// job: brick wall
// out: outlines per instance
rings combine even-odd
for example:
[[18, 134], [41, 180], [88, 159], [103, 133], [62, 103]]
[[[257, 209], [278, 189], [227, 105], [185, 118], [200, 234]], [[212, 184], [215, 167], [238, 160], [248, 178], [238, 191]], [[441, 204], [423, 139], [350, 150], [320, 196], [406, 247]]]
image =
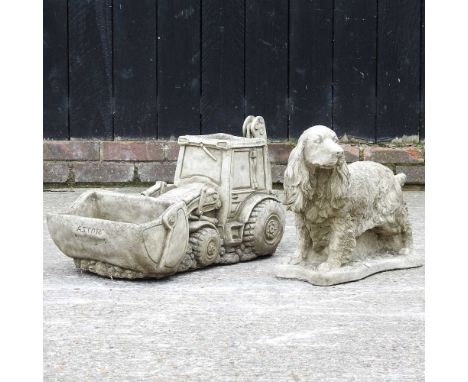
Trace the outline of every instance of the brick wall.
[[[48, 184], [77, 185], [82, 184], [123, 184], [153, 183], [157, 180], [172, 182], [175, 170], [179, 147], [177, 143], [172, 141], [43, 141], [43, 183]], [[424, 149], [418, 146], [409, 146], [399, 147], [359, 144], [345, 144], [344, 146], [347, 161], [370, 160], [382, 163], [392, 169], [395, 173], [404, 172], [408, 177], [407, 184], [414, 185], [421, 185], [425, 184]], [[284, 172], [290, 152], [294, 146], [292, 143], [269, 143], [269, 152], [272, 165], [272, 178], [274, 183], [282, 183]]]

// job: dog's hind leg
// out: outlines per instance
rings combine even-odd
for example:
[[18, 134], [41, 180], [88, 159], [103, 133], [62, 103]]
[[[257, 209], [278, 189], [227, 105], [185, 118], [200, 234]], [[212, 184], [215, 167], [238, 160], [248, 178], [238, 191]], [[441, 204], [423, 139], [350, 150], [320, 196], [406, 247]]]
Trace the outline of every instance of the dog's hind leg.
[[403, 207], [401, 210], [388, 217], [386, 223], [376, 227], [372, 230], [377, 234], [382, 244], [384, 249], [397, 253], [404, 254], [409, 254], [412, 248], [412, 232], [406, 207]]
[[400, 227], [402, 243], [402, 247], [399, 251], [400, 254], [405, 255], [411, 253], [413, 245], [413, 241], [412, 230], [408, 215], [407, 207], [405, 206], [401, 208], [399, 215], [397, 213], [396, 219]]

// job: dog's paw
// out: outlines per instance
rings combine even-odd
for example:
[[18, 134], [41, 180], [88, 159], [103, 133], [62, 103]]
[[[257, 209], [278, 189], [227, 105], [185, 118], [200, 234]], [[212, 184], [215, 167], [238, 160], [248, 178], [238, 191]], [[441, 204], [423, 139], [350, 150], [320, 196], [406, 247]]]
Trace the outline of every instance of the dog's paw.
[[399, 253], [400, 255], [404, 255], [405, 256], [410, 255], [411, 251], [409, 248], [403, 248], [401, 249], [400, 249]]
[[342, 265], [338, 262], [330, 261], [325, 261], [327, 262], [323, 262], [318, 266], [317, 270], [320, 272], [327, 272], [334, 269], [338, 268]]
[[329, 264], [326, 262], [321, 263], [318, 267], [317, 270], [317, 271], [322, 272], [327, 272], [331, 269]]
[[293, 255], [289, 261], [289, 264], [292, 265], [299, 265], [303, 263], [303, 256], [300, 254], [295, 253], [297, 254]]

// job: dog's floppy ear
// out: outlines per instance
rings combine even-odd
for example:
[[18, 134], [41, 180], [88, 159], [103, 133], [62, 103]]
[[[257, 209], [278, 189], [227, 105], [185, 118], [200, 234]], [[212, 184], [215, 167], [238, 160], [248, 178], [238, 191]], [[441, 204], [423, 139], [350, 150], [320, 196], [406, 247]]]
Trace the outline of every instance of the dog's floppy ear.
[[284, 177], [284, 182], [285, 196], [284, 203], [288, 209], [299, 214], [304, 209], [306, 197], [304, 194], [310, 190], [309, 181], [309, 172], [305, 164], [303, 157], [304, 143], [304, 139], [300, 139], [296, 147], [291, 152], [285, 172]]
[[342, 208], [348, 195], [348, 191], [350, 183], [350, 174], [346, 162], [343, 157], [339, 162], [336, 167], [332, 173], [331, 178], [329, 184], [330, 189], [329, 194], [331, 197], [331, 205], [335, 208]]

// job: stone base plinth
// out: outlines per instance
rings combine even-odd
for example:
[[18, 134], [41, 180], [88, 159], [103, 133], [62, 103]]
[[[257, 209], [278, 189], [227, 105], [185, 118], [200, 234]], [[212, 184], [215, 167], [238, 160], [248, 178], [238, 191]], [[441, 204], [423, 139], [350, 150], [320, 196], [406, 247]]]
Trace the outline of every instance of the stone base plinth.
[[339, 268], [324, 272], [320, 272], [314, 267], [309, 267], [301, 265], [282, 264], [275, 267], [275, 275], [279, 278], [303, 280], [318, 286], [329, 286], [359, 280], [367, 277], [373, 274], [385, 271], [418, 267], [424, 265], [424, 254], [413, 254], [407, 255], [383, 255], [348, 264]]

